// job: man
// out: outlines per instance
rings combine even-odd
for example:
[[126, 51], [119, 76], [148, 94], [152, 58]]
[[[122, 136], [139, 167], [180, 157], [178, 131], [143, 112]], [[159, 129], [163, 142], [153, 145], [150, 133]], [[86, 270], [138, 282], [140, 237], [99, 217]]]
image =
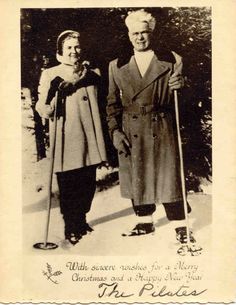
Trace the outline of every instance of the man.
[[[128, 31], [129, 39], [133, 47], [133, 54], [127, 55], [128, 51], [119, 58], [111, 62], [109, 68], [109, 89], [107, 110], [109, 131], [115, 147], [118, 151], [119, 157], [119, 170], [121, 195], [126, 198], [130, 198], [137, 218], [137, 224], [122, 236], [136, 236], [154, 232], [155, 228], [153, 223], [152, 216], [156, 209], [156, 204], [163, 203], [167, 217], [172, 222], [176, 231], [178, 241], [186, 243], [186, 229], [180, 176], [179, 159], [173, 110], [173, 90], [179, 89], [183, 86], [182, 67], [182, 58], [174, 52], [165, 52], [155, 49], [153, 33], [156, 22], [155, 18], [149, 13], [143, 10], [138, 10], [129, 14], [125, 20]], [[190, 205], [187, 212], [191, 210]]]

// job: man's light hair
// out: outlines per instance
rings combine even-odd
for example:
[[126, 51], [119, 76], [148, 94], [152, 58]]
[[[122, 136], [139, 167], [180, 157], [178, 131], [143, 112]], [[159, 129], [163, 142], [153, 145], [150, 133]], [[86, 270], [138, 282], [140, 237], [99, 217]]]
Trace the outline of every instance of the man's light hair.
[[128, 15], [125, 20], [125, 23], [129, 30], [133, 23], [139, 22], [142, 22], [147, 23], [150, 30], [153, 31], [155, 27], [156, 23], [156, 21], [154, 17], [149, 13], [147, 12], [143, 9], [140, 10], [134, 11], [128, 13]]

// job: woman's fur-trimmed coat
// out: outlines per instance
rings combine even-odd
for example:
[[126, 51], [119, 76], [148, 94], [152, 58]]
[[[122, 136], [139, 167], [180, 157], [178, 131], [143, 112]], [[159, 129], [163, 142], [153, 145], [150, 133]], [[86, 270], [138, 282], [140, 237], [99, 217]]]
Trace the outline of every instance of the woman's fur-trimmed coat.
[[[67, 171], [92, 165], [99, 164], [107, 159], [99, 110], [97, 95], [97, 86], [100, 76], [98, 70], [89, 70], [87, 74], [75, 91], [68, 95], [64, 100], [63, 105], [58, 105], [61, 113], [57, 122], [56, 145], [55, 151], [54, 172], [60, 172]], [[51, 83], [57, 76], [66, 81], [70, 80], [73, 73], [73, 67], [65, 64], [60, 65], [44, 70], [41, 76], [39, 88], [39, 100], [36, 105], [36, 109], [42, 117], [45, 117], [45, 106], [48, 102], [49, 94]], [[55, 95], [49, 102], [52, 107], [55, 103]], [[54, 123], [50, 119], [50, 126]]]

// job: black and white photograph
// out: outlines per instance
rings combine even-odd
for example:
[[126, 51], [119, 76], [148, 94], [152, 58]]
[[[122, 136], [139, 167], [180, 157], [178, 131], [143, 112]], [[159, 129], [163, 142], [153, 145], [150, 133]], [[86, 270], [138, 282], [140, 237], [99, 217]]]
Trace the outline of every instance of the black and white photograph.
[[[50, 248], [54, 242], [58, 247], [57, 252], [67, 251], [93, 255], [131, 255], [152, 253], [154, 246], [181, 255], [198, 255], [203, 247], [198, 244], [196, 237], [208, 248], [211, 222], [211, 48], [211, 9], [207, 7], [171, 8], [163, 8], [21, 9], [21, 23], [23, 146], [23, 194], [24, 244], [25, 250], [36, 252], [32, 247], [38, 241], [43, 242], [42, 247]], [[28, 230], [33, 221], [35, 230]], [[138, 245], [140, 238], [145, 247]], [[176, 114], [179, 118], [177, 127]]]
[[[226, 272], [221, 264], [222, 252], [228, 255], [230, 264], [234, 254], [232, 248], [233, 234], [225, 230], [235, 221], [235, 212], [231, 205], [235, 197], [229, 188], [228, 195], [224, 193], [223, 171], [230, 163], [233, 177], [234, 162], [223, 153], [228, 148], [229, 134], [222, 132], [231, 126], [232, 118], [224, 116], [220, 126], [218, 110], [220, 89], [215, 59], [222, 60], [224, 50], [215, 47], [220, 40], [213, 26], [222, 6], [213, 5], [208, 1], [181, 5], [145, 3], [129, 4], [125, 1], [98, 6], [84, 3], [57, 5], [53, 1], [48, 5], [43, 2], [33, 5], [23, 1], [16, 12], [18, 65], [17, 104], [18, 117], [16, 121], [19, 147], [19, 180], [14, 194], [18, 197], [16, 228], [18, 238], [11, 230], [13, 222], [8, 223], [8, 234], [17, 239], [16, 248], [21, 258], [18, 297], [8, 299], [27, 302], [130, 303], [209, 302], [234, 300], [232, 284], [216, 292], [223, 278], [230, 280], [236, 266]], [[215, 146], [222, 150], [222, 157], [219, 161]], [[222, 251], [227, 236], [232, 238]], [[227, 76], [225, 84], [230, 87]], [[227, 31], [225, 43], [230, 35]], [[223, 135], [217, 137], [219, 129]], [[6, 287], [13, 285], [6, 281]]]

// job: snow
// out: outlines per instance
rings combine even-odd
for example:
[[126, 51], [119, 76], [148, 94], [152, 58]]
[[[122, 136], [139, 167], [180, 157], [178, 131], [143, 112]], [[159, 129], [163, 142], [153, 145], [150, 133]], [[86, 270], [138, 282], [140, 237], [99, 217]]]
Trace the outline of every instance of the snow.
[[[51, 253], [55, 254], [68, 253], [93, 256], [106, 255], [115, 255], [119, 256], [134, 255], [151, 255], [156, 252], [164, 256], [166, 252], [175, 255], [179, 245], [175, 238], [175, 233], [171, 224], [167, 219], [163, 208], [160, 204], [154, 214], [155, 233], [137, 237], [123, 237], [121, 234], [127, 229], [131, 229], [133, 225], [136, 221], [130, 200], [121, 198], [117, 176], [118, 168], [103, 168], [97, 170], [97, 179], [101, 182], [95, 195], [91, 210], [87, 216], [87, 221], [94, 230], [91, 234], [88, 234], [81, 239], [79, 243], [73, 246], [64, 240], [64, 225], [62, 217], [59, 207], [59, 197], [58, 188], [55, 177], [53, 177], [52, 196], [52, 205], [51, 209], [48, 242], [54, 242], [60, 247], [50, 251], [45, 251], [49, 255]], [[39, 250], [33, 248], [34, 243], [44, 242], [45, 230], [47, 214], [47, 189], [49, 174], [49, 159], [45, 158], [37, 162], [36, 148], [32, 120], [32, 113], [30, 105], [30, 98], [24, 100], [22, 105], [23, 161], [22, 159], [23, 169], [22, 185], [23, 191], [23, 249], [26, 254], [38, 254]], [[204, 192], [188, 194], [188, 200], [193, 210], [190, 216], [190, 221], [195, 237], [206, 252], [210, 248], [211, 233], [211, 186], [205, 180], [200, 187]], [[109, 181], [108, 185], [105, 181]]]

